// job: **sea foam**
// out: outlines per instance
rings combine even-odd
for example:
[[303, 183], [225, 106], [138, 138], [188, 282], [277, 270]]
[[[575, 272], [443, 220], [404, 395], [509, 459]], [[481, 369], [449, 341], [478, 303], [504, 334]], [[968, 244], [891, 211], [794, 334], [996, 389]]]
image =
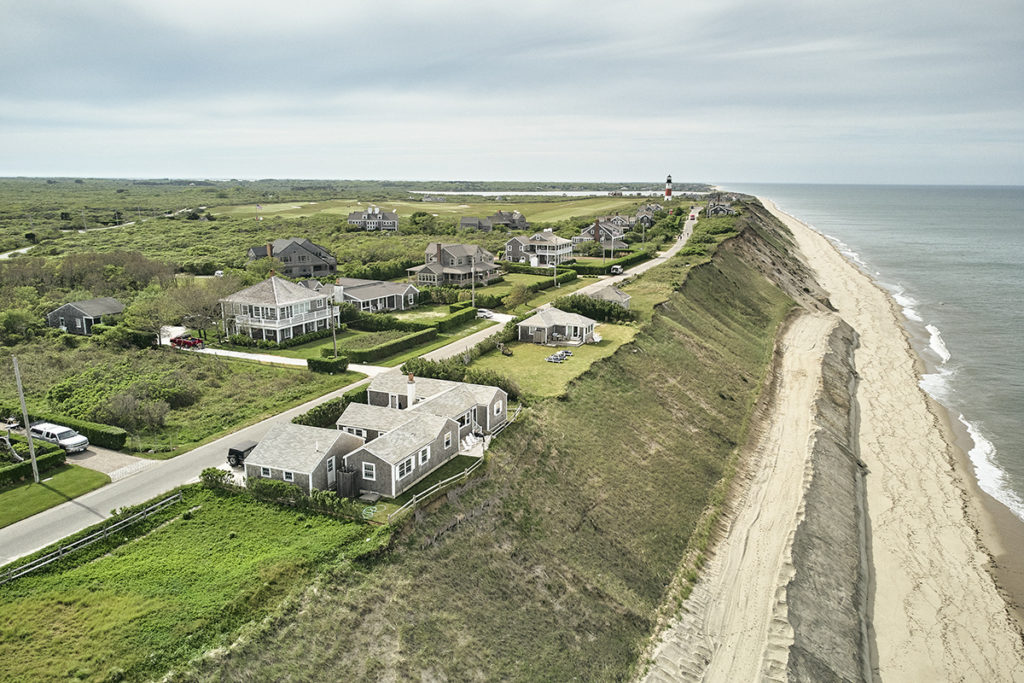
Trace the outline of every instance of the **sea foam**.
[[980, 487], [987, 493], [1008, 507], [1018, 517], [1024, 520], [1024, 502], [1018, 494], [1008, 487], [1005, 473], [993, 462], [996, 451], [994, 446], [980, 431], [977, 426], [966, 420], [961, 413], [958, 418], [966, 429], [974, 445], [968, 453], [975, 470], [975, 475]]
[[942, 364], [950, 361], [951, 355], [943, 340], [938, 328], [931, 324], [929, 324], [924, 327], [930, 333], [929, 348], [940, 357]]

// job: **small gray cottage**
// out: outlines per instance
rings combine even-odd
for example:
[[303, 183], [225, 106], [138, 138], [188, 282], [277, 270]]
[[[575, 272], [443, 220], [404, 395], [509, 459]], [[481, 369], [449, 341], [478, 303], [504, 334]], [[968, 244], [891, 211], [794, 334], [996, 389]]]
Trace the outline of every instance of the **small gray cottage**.
[[244, 460], [245, 474], [248, 479], [269, 478], [293, 483], [308, 495], [313, 489], [332, 490], [337, 489], [337, 472], [342, 463], [342, 458], [363, 445], [364, 440], [347, 432], [288, 423], [277, 423], [272, 426], [263, 438]]
[[554, 308], [550, 308], [541, 311], [517, 324], [518, 337], [520, 341], [551, 345], [580, 345], [600, 340], [594, 333], [596, 321], [588, 317]]
[[103, 297], [94, 299], [72, 302], [63, 305], [47, 314], [47, 326], [58, 328], [71, 333], [83, 335], [92, 335], [92, 325], [99, 322], [102, 316], [122, 314], [124, 310], [124, 305], [112, 297]]
[[337, 259], [324, 248], [304, 238], [276, 239], [264, 245], [250, 247], [247, 253], [248, 260], [252, 261], [270, 256], [281, 261], [284, 275], [288, 277], [321, 277], [336, 274]]
[[613, 286], [609, 286], [587, 295], [592, 299], [611, 302], [616, 304], [629, 311], [630, 306], [631, 296], [623, 291]]

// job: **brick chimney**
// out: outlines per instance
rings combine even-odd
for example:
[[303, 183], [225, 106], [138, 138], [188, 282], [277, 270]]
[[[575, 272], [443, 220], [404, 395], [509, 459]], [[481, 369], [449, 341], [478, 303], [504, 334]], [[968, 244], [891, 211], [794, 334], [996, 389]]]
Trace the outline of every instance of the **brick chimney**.
[[271, 242], [268, 242], [266, 246], [266, 255], [268, 259], [273, 257], [273, 246]]
[[407, 409], [412, 408], [415, 402], [416, 396], [416, 387], [413, 373], [408, 373], [407, 390]]
[[438, 265], [443, 265], [442, 260], [442, 244], [437, 242], [436, 247], [436, 255]]

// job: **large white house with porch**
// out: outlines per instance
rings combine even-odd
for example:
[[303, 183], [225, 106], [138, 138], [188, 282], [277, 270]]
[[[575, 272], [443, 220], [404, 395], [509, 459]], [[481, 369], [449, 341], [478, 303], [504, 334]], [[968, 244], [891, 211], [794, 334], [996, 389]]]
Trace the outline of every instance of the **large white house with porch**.
[[328, 328], [337, 322], [337, 311], [330, 301], [331, 294], [311, 290], [301, 285], [274, 276], [266, 280], [220, 300], [222, 317], [226, 334], [243, 334], [257, 340], [266, 340], [280, 342], [307, 333]]

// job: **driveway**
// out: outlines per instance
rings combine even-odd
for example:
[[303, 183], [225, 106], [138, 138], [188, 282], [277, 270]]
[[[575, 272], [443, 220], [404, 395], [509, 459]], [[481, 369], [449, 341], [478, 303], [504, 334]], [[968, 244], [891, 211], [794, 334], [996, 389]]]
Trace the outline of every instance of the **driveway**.
[[93, 445], [85, 451], [67, 456], [67, 462], [104, 473], [110, 476], [112, 483], [138, 472], [156, 464], [158, 461], [129, 455]]

